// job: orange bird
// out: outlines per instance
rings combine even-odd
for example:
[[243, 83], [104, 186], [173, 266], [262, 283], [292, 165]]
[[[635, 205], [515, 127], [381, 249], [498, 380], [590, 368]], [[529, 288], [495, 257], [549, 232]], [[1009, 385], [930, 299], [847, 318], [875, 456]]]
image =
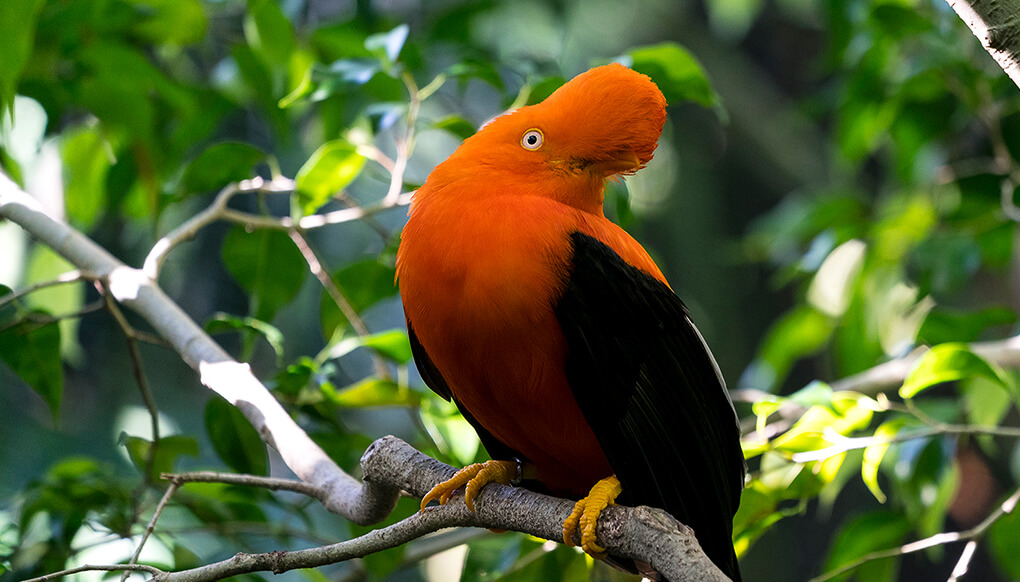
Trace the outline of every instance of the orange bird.
[[473, 510], [473, 498], [487, 482], [513, 483], [581, 499], [564, 525], [564, 541], [571, 545], [579, 526], [582, 549], [601, 558], [594, 530], [599, 513], [613, 502], [661, 507], [693, 529], [706, 554], [732, 579], [740, 578], [730, 537], [745, 472], [734, 410], [717, 365], [684, 306], [642, 246], [602, 214], [605, 182], [638, 171], [651, 160], [666, 117], [666, 101], [657, 86], [647, 77], [616, 63], [589, 70], [568, 82], [542, 102], [496, 118], [461, 145], [415, 193], [397, 256], [397, 273], [414, 359], [425, 382], [442, 397], [454, 400], [494, 460], [467, 467], [425, 496], [422, 507], [435, 498], [444, 504], [456, 489], [466, 484], [466, 501]]

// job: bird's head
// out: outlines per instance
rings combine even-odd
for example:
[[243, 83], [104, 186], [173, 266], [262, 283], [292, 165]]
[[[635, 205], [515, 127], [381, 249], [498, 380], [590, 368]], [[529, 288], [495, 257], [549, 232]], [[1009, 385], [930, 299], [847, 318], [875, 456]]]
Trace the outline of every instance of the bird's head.
[[496, 173], [520, 177], [516, 182], [537, 193], [562, 198], [564, 202], [587, 210], [600, 212], [605, 181], [620, 175], [629, 175], [643, 167], [652, 159], [666, 116], [664, 95], [648, 77], [619, 64], [610, 64], [594, 68], [573, 78], [540, 103], [518, 109], [493, 120], [465, 142], [446, 164], [478, 179], [484, 179]]

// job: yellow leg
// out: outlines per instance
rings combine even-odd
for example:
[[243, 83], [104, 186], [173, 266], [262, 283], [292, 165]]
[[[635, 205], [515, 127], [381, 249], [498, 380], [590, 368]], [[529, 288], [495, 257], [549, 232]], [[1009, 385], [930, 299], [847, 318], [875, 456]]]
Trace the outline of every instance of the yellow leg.
[[457, 489], [466, 484], [465, 497], [465, 503], [470, 510], [474, 511], [474, 499], [485, 485], [492, 482], [508, 485], [518, 477], [518, 463], [511, 461], [503, 461], [492, 460], [482, 463], [472, 464], [460, 470], [451, 478], [434, 486], [423, 498], [420, 507], [423, 511], [431, 501], [438, 499], [440, 505], [445, 505]]
[[571, 514], [565, 521], [563, 525], [563, 540], [569, 546], [575, 546], [573, 538], [579, 527], [581, 532], [581, 548], [592, 557], [600, 559], [605, 556], [605, 549], [596, 543], [596, 534], [597, 520], [601, 512], [608, 506], [615, 503], [615, 499], [622, 493], [622, 487], [617, 477], [613, 475], [600, 481], [593, 486], [588, 495], [577, 502]]

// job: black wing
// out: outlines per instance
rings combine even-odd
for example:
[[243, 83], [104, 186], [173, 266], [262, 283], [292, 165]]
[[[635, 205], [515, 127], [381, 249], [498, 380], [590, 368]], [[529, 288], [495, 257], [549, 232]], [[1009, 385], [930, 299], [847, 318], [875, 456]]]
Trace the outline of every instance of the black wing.
[[739, 430], [735, 413], [714, 358], [690, 319], [685, 306], [667, 285], [627, 263], [609, 247], [590, 236], [574, 232], [572, 268], [567, 287], [555, 310], [569, 346], [565, 372], [573, 392], [624, 490], [619, 503], [660, 507], [693, 529], [705, 553], [731, 578], [740, 579], [732, 543], [732, 519], [738, 505], [746, 468], [739, 443]]

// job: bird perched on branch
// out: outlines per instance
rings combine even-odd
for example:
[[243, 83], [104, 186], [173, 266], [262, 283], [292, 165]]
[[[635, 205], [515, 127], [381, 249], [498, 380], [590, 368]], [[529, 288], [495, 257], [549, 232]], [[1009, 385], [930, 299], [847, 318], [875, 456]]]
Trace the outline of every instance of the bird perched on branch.
[[578, 529], [581, 548], [597, 557], [604, 555], [595, 535], [598, 514], [611, 502], [660, 507], [693, 529], [704, 551], [733, 580], [740, 579], [731, 536], [745, 471], [734, 410], [717, 365], [685, 307], [642, 246], [602, 214], [605, 183], [636, 172], [651, 160], [667, 115], [665, 98], [649, 78], [616, 63], [592, 69], [571, 80], [543, 101], [496, 118], [463, 143], [415, 192], [397, 256], [397, 273], [414, 359], [426, 383], [443, 398], [453, 399], [494, 460], [469, 466], [425, 496], [422, 508], [435, 498], [444, 503], [464, 484], [468, 506], [486, 482], [516, 483], [581, 500], [564, 524], [564, 541], [572, 546]]

